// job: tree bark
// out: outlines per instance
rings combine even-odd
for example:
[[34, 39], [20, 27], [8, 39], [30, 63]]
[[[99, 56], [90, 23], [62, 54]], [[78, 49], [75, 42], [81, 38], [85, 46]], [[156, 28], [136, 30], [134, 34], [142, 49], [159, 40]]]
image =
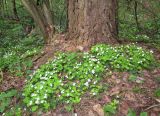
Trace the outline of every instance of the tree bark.
[[138, 8], [138, 4], [137, 1], [134, 1], [134, 14], [135, 20], [137, 27], [137, 28], [140, 32], [140, 27], [138, 19], [138, 13], [137, 15], [138, 11], [137, 12]]
[[47, 0], [41, 5], [40, 6], [36, 4], [34, 0], [22, 0], [22, 2], [26, 8], [33, 18], [34, 20], [40, 28], [41, 31], [44, 37], [45, 43], [48, 44], [49, 44], [51, 40], [53, 37], [55, 31], [54, 27], [54, 23], [53, 22], [51, 13], [49, 9], [49, 1]]
[[68, 15], [69, 25], [68, 23], [69, 38], [73, 38], [80, 42], [86, 42], [86, 41], [91, 44], [102, 43], [117, 43], [116, 36], [117, 38], [117, 24], [116, 20], [117, 16], [117, 1], [115, 0], [68, 0]]
[[19, 20], [18, 13], [16, 8], [16, 4], [15, 0], [12, 0], [13, 10], [14, 18], [17, 20]]

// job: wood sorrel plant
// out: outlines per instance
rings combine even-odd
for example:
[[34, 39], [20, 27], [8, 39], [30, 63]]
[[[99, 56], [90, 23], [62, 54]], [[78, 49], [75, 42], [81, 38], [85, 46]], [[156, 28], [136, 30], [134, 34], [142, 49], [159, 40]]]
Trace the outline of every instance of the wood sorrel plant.
[[140, 70], [143, 68], [148, 68], [154, 60], [152, 53], [148, 51], [143, 50], [142, 48], [135, 45], [129, 45], [119, 46], [113, 47], [108, 45], [102, 44], [98, 44], [100, 45], [93, 46], [90, 53], [61, 53], [53, 60], [43, 65], [31, 76], [31, 80], [29, 80], [24, 89], [23, 93], [24, 99], [24, 103], [33, 111], [40, 109], [44, 110], [48, 110], [50, 108], [55, 108], [59, 104], [65, 104], [72, 105], [80, 102], [82, 95], [88, 92], [92, 95], [96, 95], [100, 91], [102, 87], [101, 83], [102, 75], [106, 68], [110, 68], [116, 70], [125, 71]]
[[154, 52], [150, 51], [147, 51], [143, 49], [141, 48], [143, 47], [139, 47], [134, 44], [126, 45], [117, 46], [113, 47], [109, 45], [101, 44], [92, 47], [91, 52], [93, 54], [97, 57], [96, 58], [100, 59], [100, 63], [101, 62], [109, 68], [114, 69], [112, 70], [127, 71], [136, 71], [140, 70], [144, 68], [149, 68], [153, 62], [154, 60], [154, 58], [152, 54]]
[[39, 109], [47, 110], [52, 107], [52, 108], [57, 106], [57, 104], [67, 104], [71, 105], [77, 103], [79, 103], [83, 94], [89, 91], [91, 95], [96, 95], [99, 91], [101, 88], [100, 80], [101, 75], [104, 70], [104, 67], [96, 57], [87, 53], [82, 54], [70, 53], [60, 53], [54, 60], [49, 62], [46, 64], [41, 66], [32, 76], [32, 78], [26, 85], [23, 92], [24, 99], [24, 103], [33, 111], [35, 111]]

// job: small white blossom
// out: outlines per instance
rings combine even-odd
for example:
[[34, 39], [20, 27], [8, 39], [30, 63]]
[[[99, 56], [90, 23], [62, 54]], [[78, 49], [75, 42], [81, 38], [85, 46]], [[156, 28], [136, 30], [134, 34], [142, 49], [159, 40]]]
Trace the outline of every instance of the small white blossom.
[[83, 85], [88, 86], [89, 86], [89, 83], [87, 82]]
[[62, 90], [61, 93], [62, 95], [64, 92], [64, 90]]
[[96, 84], [98, 82], [96, 81], [95, 80], [93, 84]]
[[93, 75], [94, 73], [95, 75], [95, 71], [94, 70], [91, 71]]
[[91, 82], [91, 79], [88, 79], [88, 82]]
[[71, 94], [67, 93], [67, 97], [68, 96]]
[[41, 100], [41, 103], [44, 103], [44, 100]]
[[34, 101], [30, 101], [29, 104], [31, 106], [33, 102]]
[[73, 83], [73, 86], [77, 85], [75, 84], [77, 83]]
[[47, 94], [46, 95], [45, 93], [44, 98], [47, 98]]
[[43, 86], [40, 86], [40, 90], [43, 89]]
[[153, 53], [153, 50], [152, 50], [149, 52]]
[[36, 100], [35, 103], [38, 104], [40, 103], [39, 100]]

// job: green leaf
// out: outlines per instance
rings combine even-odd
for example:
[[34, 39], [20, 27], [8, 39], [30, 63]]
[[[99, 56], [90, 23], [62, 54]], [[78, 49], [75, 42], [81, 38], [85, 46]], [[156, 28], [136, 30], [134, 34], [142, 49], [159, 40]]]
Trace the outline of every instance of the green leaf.
[[136, 114], [133, 110], [129, 109], [127, 116], [136, 116]]
[[32, 112], [35, 112], [38, 108], [38, 106], [32, 106], [31, 108]]
[[115, 114], [116, 110], [113, 106], [109, 105], [107, 105], [104, 107], [104, 111], [107, 112]]
[[148, 112], [144, 112], [140, 113], [140, 116], [148, 116], [147, 113]]

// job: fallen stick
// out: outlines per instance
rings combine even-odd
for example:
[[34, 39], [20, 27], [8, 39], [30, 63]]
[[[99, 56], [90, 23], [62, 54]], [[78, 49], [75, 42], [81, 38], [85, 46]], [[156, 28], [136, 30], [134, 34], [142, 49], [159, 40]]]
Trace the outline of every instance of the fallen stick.
[[160, 105], [160, 104], [156, 104], [154, 105], [153, 105], [145, 109], [144, 111], [146, 111], [155, 107], [159, 107]]

